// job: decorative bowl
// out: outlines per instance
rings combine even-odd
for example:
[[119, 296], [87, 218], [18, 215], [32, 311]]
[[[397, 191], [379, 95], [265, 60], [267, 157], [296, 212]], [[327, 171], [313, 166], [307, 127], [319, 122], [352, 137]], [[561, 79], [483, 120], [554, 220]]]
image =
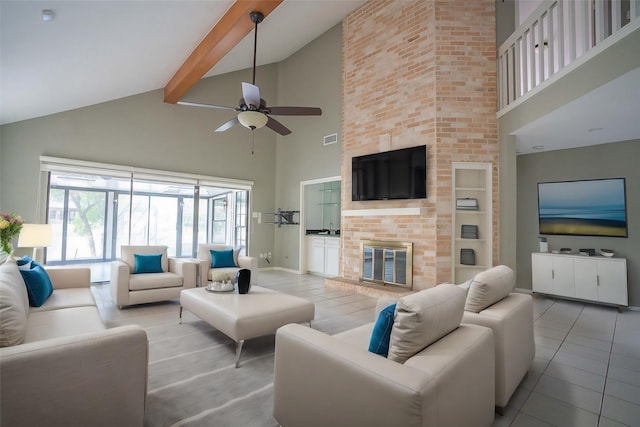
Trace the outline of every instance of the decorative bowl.
[[614, 253], [614, 251], [610, 249], [600, 249], [600, 252], [602, 256], [609, 257], [613, 257]]
[[229, 292], [234, 290], [234, 284], [231, 282], [214, 282], [209, 284], [206, 288], [207, 291], [214, 292]]

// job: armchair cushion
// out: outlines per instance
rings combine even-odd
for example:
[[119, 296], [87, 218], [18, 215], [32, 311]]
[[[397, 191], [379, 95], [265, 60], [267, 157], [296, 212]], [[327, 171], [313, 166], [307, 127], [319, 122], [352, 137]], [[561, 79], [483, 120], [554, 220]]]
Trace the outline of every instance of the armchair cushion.
[[379, 313], [372, 332], [368, 351], [387, 357], [389, 348], [390, 335], [394, 321], [396, 305], [395, 303], [386, 307]]
[[499, 265], [477, 274], [463, 287], [468, 284], [468, 294], [466, 299], [465, 310], [477, 313], [492, 305], [506, 297], [512, 292], [515, 286], [515, 275], [512, 269], [503, 265]]
[[235, 257], [234, 254], [235, 251], [232, 249], [220, 250], [210, 249], [211, 261], [211, 268], [220, 268], [237, 267], [237, 251]]
[[396, 317], [391, 332], [388, 358], [397, 362], [402, 363], [429, 345], [456, 329], [460, 324], [463, 314], [466, 294], [464, 290], [455, 285], [444, 284], [403, 297], [398, 300], [396, 308]]
[[134, 254], [135, 260], [134, 274], [155, 273], [163, 273], [161, 262], [162, 258], [162, 253], [156, 254], [138, 254]]

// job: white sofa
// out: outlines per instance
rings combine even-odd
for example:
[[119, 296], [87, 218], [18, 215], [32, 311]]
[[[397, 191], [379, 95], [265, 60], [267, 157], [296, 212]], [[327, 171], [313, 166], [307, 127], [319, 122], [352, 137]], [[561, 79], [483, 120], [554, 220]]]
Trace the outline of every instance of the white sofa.
[[0, 266], [0, 326], [3, 346], [0, 350], [0, 423], [3, 427], [26, 426], [69, 426], [74, 425], [143, 426], [146, 397], [148, 357], [148, 342], [146, 332], [135, 325], [106, 329], [103, 324], [90, 289], [90, 270], [86, 268], [46, 268], [54, 289], [53, 294], [39, 307], [30, 307], [24, 281], [14, 260]]
[[[218, 244], [198, 244], [197, 256], [199, 263], [199, 286], [206, 286], [208, 282], [212, 281], [214, 275], [221, 274], [228, 274], [233, 282], [237, 272], [241, 269], [249, 269], [251, 273], [250, 285], [258, 284], [258, 259], [254, 257], [239, 255], [239, 249], [231, 246]], [[233, 256], [236, 267], [231, 267], [213, 268], [212, 263], [211, 250], [221, 251], [233, 249]]]
[[[278, 330], [276, 336], [274, 389], [274, 417], [283, 427], [398, 426], [408, 427], [417, 426], [481, 427], [491, 425], [494, 418], [494, 390], [495, 370], [493, 333], [490, 328], [474, 325], [460, 324], [466, 295], [464, 290], [454, 285], [442, 285], [399, 299], [391, 334], [389, 356], [399, 357], [403, 345], [394, 344], [401, 335], [410, 336], [414, 331], [421, 335], [425, 330], [435, 340], [402, 363], [369, 352], [368, 347], [374, 323], [333, 336], [296, 324], [285, 325]], [[394, 335], [399, 315], [424, 321], [424, 325], [412, 331], [398, 327], [398, 333]], [[433, 301], [433, 305], [422, 311], [407, 309], [415, 306], [415, 300]]]
[[531, 366], [535, 355], [535, 347], [533, 325], [533, 308], [532, 297], [527, 294], [512, 292], [515, 286], [515, 274], [508, 266], [500, 265], [484, 271], [478, 274], [468, 282], [462, 286], [468, 289], [468, 293], [462, 322], [489, 327], [493, 330], [495, 339], [496, 385], [496, 409], [501, 415], [514, 392]]
[[[121, 259], [111, 263], [111, 295], [114, 302], [121, 308], [125, 306], [178, 299], [182, 290], [196, 287], [197, 263], [188, 259], [167, 257], [167, 246], [123, 246], [121, 248]], [[136, 255], [147, 255], [162, 254], [161, 261], [162, 272], [135, 274]]]

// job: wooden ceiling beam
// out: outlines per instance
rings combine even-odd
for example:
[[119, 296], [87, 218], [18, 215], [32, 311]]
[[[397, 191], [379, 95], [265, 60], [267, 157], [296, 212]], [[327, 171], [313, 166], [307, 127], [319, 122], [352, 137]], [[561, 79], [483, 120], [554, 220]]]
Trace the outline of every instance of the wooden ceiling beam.
[[255, 28], [249, 17], [249, 13], [253, 11], [261, 11], [266, 18], [283, 0], [236, 0], [235, 2], [199, 44], [170, 80], [164, 88], [164, 102], [175, 103], [217, 63], [248, 34]]

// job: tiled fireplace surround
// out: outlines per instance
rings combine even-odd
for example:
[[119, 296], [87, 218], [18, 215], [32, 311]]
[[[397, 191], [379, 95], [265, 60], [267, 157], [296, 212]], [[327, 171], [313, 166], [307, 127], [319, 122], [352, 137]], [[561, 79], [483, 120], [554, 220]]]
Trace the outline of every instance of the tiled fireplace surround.
[[[340, 277], [330, 281], [356, 283], [360, 276], [360, 242], [366, 240], [413, 242], [413, 290], [420, 290], [451, 280], [451, 219], [452, 213], [451, 162], [488, 162], [493, 164], [493, 235], [494, 260], [498, 260], [497, 213], [498, 200], [497, 179], [498, 150], [496, 108], [496, 61], [494, 0], [434, 1], [379, 0], [366, 3], [343, 22], [342, 155], [342, 210], [341, 231], [342, 241]], [[427, 200], [351, 202], [351, 158], [357, 155], [427, 144]]]

